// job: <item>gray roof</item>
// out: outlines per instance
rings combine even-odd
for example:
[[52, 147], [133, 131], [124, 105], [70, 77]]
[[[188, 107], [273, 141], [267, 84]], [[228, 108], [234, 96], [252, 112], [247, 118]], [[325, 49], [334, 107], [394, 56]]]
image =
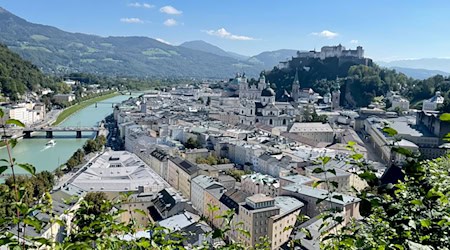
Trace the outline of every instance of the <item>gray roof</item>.
[[215, 180], [214, 178], [209, 176], [204, 175], [200, 175], [192, 179], [192, 183], [196, 183], [198, 185], [203, 189], [216, 188], [223, 187], [223, 185]]
[[173, 158], [169, 159], [185, 172], [191, 175], [197, 172], [199, 169], [196, 165], [186, 160], [184, 160], [178, 157]]
[[[296, 184], [292, 184], [287, 186], [282, 187], [282, 189], [300, 194], [318, 199], [322, 199], [328, 196], [328, 191], [323, 189], [315, 188], [309, 186]], [[336, 204], [345, 205], [357, 202], [361, 201], [360, 200], [359, 198], [339, 193], [335, 192], [331, 194], [333, 195], [332, 196], [338, 195], [342, 195], [343, 201], [339, 199], [333, 198], [331, 198], [331, 202]]]
[[296, 198], [287, 196], [278, 196], [274, 198], [275, 200], [275, 206], [279, 207], [280, 209], [280, 216], [283, 216], [290, 213], [302, 208], [303, 206], [304, 208], [304, 203], [300, 201]]
[[[325, 170], [333, 170], [337, 173], [335, 174], [327, 172], [319, 173], [311, 173], [312, 176], [321, 179], [326, 179], [326, 177], [344, 177], [349, 176], [352, 174], [348, 172], [339, 168], [334, 167], [334, 165], [332, 164], [326, 164], [324, 167]], [[321, 168], [321, 165], [314, 165], [306, 167], [308, 170], [312, 171], [317, 168]]]
[[422, 125], [416, 125], [415, 120], [413, 117], [398, 117], [400, 118], [387, 119], [387, 120], [390, 124], [390, 126], [394, 129], [401, 135], [408, 135], [416, 137], [436, 137], [431, 133], [430, 133], [426, 127]]
[[313, 182], [313, 179], [310, 178], [302, 175], [300, 175], [296, 174], [298, 175], [281, 176], [278, 178], [283, 179], [289, 181], [293, 183], [300, 184], [308, 183], [309, 182]]

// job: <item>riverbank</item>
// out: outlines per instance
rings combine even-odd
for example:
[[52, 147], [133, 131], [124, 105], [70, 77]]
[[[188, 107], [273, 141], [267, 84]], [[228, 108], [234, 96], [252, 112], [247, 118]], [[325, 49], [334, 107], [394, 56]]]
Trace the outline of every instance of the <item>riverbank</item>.
[[52, 125], [53, 126], [60, 124], [62, 122], [73, 114], [87, 107], [88, 106], [101, 101], [120, 95], [121, 94], [117, 92], [113, 92], [115, 93], [112, 93], [96, 97], [89, 99], [77, 104], [71, 106], [67, 108], [59, 114], [56, 120]]
[[[68, 133], [58, 133], [53, 139], [57, 144], [51, 148], [45, 145], [49, 139], [45, 138], [45, 134], [38, 134], [41, 136], [36, 136], [31, 139], [24, 139], [20, 141], [12, 151], [13, 156], [16, 158], [16, 162], [33, 164], [36, 168], [36, 172], [47, 171], [52, 171], [66, 162], [78, 149], [82, 148], [86, 141], [94, 137], [95, 133], [83, 133], [83, 138], [75, 138], [73, 132]], [[93, 103], [73, 114], [62, 122], [58, 126], [73, 127], [79, 126], [84, 127], [92, 127], [96, 126], [109, 115], [114, 112], [111, 103], [120, 103], [125, 100], [129, 99], [130, 95], [118, 95], [109, 99], [98, 102], [98, 107]], [[8, 159], [8, 154], [6, 148], [0, 149], [0, 158]], [[18, 169], [18, 173], [25, 173], [25, 172]]]

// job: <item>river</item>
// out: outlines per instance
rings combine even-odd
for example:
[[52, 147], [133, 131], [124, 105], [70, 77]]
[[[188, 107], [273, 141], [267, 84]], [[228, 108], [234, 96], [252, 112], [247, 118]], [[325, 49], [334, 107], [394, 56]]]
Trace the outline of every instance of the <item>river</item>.
[[[62, 133], [54, 133], [53, 140], [57, 143], [53, 146], [48, 146], [44, 145], [50, 140], [45, 138], [45, 133], [35, 133], [31, 139], [21, 139], [11, 153], [18, 163], [29, 163], [35, 166], [37, 172], [47, 170], [52, 171], [62, 164], [66, 162], [76, 150], [82, 147], [86, 140], [94, 137], [94, 133], [84, 132], [82, 138], [75, 138], [75, 132]], [[68, 118], [58, 126], [80, 126], [82, 127], [95, 126], [113, 111], [112, 103], [119, 103], [131, 97], [128, 95], [121, 95], [99, 102], [96, 108], [94, 104], [79, 111]], [[0, 150], [0, 159], [7, 159], [7, 151], [5, 147]], [[17, 173], [26, 173], [21, 169], [16, 167]], [[4, 173], [10, 173], [9, 169]]]

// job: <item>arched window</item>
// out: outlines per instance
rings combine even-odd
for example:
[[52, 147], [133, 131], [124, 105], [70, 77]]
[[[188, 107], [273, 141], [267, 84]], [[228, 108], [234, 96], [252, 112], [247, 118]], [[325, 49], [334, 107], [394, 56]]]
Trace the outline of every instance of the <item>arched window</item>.
[[286, 125], [286, 119], [283, 119], [283, 125]]
[[256, 119], [256, 123], [260, 122], [259, 121], [259, 119]]
[[253, 110], [251, 108], [250, 112], [251, 116], [253, 114]]
[[270, 119], [269, 122], [270, 125], [274, 124], [273, 123], [272, 119]]

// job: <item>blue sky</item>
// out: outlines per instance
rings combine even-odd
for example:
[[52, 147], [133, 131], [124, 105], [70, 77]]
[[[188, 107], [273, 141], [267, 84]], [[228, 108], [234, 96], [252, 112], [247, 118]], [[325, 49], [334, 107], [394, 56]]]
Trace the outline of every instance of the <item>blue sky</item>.
[[204, 40], [227, 50], [246, 55], [254, 55], [264, 51], [286, 48], [304, 50], [318, 49], [324, 45], [334, 45], [340, 43], [347, 47], [353, 48], [359, 45], [365, 47], [366, 55], [377, 60], [388, 60], [431, 57], [450, 57], [450, 14], [450, 1], [422, 1], [416, 0], [402, 1], [380, 0], [375, 1], [337, 0], [328, 1], [324, 0], [307, 1], [293, 0], [175, 0], [171, 1], [155, 0], [41, 0], [37, 1], [23, 0], [0, 0], [0, 6], [29, 21], [54, 26], [67, 31], [94, 34], [104, 36], [144, 36], [161, 39], [175, 45], [192, 40]]

